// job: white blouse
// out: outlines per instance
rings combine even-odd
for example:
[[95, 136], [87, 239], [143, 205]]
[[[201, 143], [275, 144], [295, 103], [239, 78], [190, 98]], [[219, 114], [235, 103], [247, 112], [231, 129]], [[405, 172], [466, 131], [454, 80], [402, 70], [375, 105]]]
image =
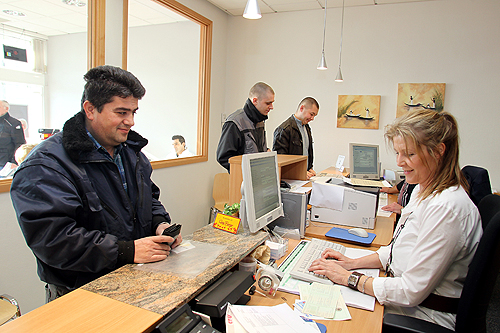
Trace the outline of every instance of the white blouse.
[[[402, 211], [401, 217], [394, 233], [397, 237], [393, 245], [390, 267], [395, 277], [383, 277], [375, 278], [373, 282], [373, 290], [378, 301], [385, 306], [387, 311], [400, 313], [428, 320], [454, 330], [455, 320], [455, 315], [436, 311], [418, 306], [431, 292], [440, 295], [459, 299], [468, 269], [482, 234], [481, 220], [478, 210], [462, 187], [455, 187], [449, 188], [437, 195], [420, 201], [419, 196], [420, 186], [416, 185], [409, 203]], [[377, 252], [381, 263], [385, 269], [391, 253], [391, 245], [380, 248]]]

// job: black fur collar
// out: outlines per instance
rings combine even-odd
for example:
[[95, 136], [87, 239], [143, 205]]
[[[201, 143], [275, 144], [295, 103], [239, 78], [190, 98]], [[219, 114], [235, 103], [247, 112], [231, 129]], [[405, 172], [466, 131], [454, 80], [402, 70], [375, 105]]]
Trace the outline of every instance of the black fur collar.
[[[80, 155], [83, 154], [88, 153], [94, 150], [94, 144], [87, 134], [85, 123], [85, 115], [80, 112], [65, 122], [63, 129], [62, 138], [63, 147], [73, 160], [79, 160]], [[136, 152], [140, 151], [148, 142], [148, 140], [144, 138], [136, 132], [131, 130], [128, 135], [127, 140], [127, 144]]]

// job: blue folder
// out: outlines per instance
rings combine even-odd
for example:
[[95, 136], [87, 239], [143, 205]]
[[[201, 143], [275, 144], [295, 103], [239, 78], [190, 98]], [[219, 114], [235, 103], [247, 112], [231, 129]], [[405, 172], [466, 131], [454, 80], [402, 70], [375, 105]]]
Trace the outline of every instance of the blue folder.
[[372, 233], [368, 233], [368, 237], [365, 238], [348, 233], [348, 229], [334, 227], [328, 231], [324, 236], [329, 237], [347, 241], [352, 242], [358, 243], [366, 245], [370, 245], [373, 241], [376, 236], [376, 234]]

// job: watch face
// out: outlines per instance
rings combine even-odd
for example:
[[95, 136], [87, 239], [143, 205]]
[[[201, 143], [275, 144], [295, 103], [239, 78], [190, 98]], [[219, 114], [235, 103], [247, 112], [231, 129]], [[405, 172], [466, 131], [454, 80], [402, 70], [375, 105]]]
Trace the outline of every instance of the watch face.
[[348, 279], [348, 286], [351, 288], [356, 289], [358, 280], [359, 280], [360, 276], [360, 274], [354, 274], [354, 273], [350, 275]]

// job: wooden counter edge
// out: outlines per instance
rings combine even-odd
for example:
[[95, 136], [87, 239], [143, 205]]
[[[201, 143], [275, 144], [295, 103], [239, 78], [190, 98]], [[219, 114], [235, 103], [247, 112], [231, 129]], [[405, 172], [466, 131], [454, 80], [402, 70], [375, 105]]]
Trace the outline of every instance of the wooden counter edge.
[[146, 310], [82, 289], [77, 289], [16, 319], [0, 327], [0, 332], [49, 332], [54, 333], [61, 332], [104, 332], [108, 331], [119, 332], [151, 332], [157, 323], [163, 319], [162, 315]]

